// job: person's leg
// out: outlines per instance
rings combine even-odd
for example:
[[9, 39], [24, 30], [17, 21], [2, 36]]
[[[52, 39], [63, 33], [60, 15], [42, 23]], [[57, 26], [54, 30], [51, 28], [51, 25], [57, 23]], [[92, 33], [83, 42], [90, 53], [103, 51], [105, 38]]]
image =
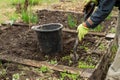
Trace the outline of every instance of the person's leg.
[[115, 58], [111, 66], [110, 67], [106, 76], [106, 80], [120, 80], [120, 13], [119, 11], [118, 19], [118, 23], [116, 31], [116, 42], [118, 46], [118, 50], [116, 54]]
[[120, 46], [115, 57], [114, 61], [110, 67], [107, 74], [106, 79], [107, 80], [120, 80]]

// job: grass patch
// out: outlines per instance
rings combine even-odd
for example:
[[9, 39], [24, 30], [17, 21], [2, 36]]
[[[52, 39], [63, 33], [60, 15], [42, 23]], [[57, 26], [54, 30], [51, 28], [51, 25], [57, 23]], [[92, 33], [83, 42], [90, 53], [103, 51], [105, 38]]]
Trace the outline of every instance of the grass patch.
[[13, 6], [10, 5], [10, 0], [0, 0], [0, 23], [5, 22], [7, 20], [9, 20], [9, 14], [11, 14], [15, 11], [14, 10]]
[[37, 23], [38, 22], [38, 18], [36, 14], [34, 14], [31, 12], [27, 11], [23, 11], [21, 14], [21, 18], [23, 21], [23, 22], [31, 24], [29, 23]]
[[40, 4], [45, 3], [50, 3], [50, 4], [54, 2], [55, 3], [60, 1], [58, 0], [39, 0], [39, 3], [42, 3]]
[[9, 20], [13, 22], [14, 22], [20, 19], [20, 14], [14, 13], [13, 13], [9, 15]]
[[[54, 2], [59, 2], [59, 0], [29, 0], [29, 4], [32, 5], [36, 5], [46, 3], [50, 4]], [[17, 3], [24, 4], [25, 0], [10, 0], [11, 4], [14, 5], [19, 4]]]
[[[12, 5], [15, 5], [19, 3], [20, 4], [24, 4], [25, 0], [10, 0]], [[40, 0], [29, 0], [29, 4], [33, 5], [37, 5], [42, 1]]]

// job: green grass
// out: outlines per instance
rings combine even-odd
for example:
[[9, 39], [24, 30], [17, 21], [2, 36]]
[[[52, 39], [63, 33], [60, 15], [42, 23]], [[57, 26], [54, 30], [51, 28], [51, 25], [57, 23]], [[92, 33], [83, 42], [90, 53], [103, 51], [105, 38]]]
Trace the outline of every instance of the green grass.
[[38, 5], [41, 0], [29, 0], [30, 4], [33, 5]]
[[55, 3], [60, 1], [58, 0], [39, 0], [39, 3], [53, 3], [54, 2]]
[[[15, 12], [15, 8], [17, 8], [13, 5], [10, 4], [15, 4], [20, 2], [21, 3], [23, 4], [24, 2], [24, 0], [0, 0], [1, 5], [0, 6], [1, 7], [0, 12], [0, 23], [10, 20], [15, 21], [19, 19], [20, 21], [22, 19], [23, 22], [28, 23], [37, 23], [38, 22], [38, 18], [37, 15], [31, 12], [24, 12], [24, 11], [20, 14], [16, 14]], [[52, 4], [52, 1], [55, 1], [56, 3], [57, 0], [56, 1], [54, 0], [30, 0], [31, 5], [32, 4], [45, 3], [46, 3], [50, 1]], [[34, 6], [31, 7], [30, 5], [32, 11], [32, 8], [34, 8]]]
[[[53, 3], [60, 1], [58, 0], [29, 0], [29, 4], [34, 5], [36, 5], [46, 3], [52, 3], [55, 2]], [[14, 5], [19, 4], [17, 3], [24, 4], [25, 0], [10, 0], [11, 4]]]
[[17, 3], [24, 4], [24, 1], [26, 0], [10, 0], [11, 4], [14, 5], [19, 4]]
[[9, 15], [13, 13], [15, 8], [14, 7], [10, 5], [10, 0], [0, 0], [0, 23], [5, 22], [7, 20], [9, 20]]
[[[14, 4], [15, 4], [19, 2], [23, 4], [24, 2], [24, 0], [0, 0], [0, 23], [4, 22], [8, 20], [12, 20], [10, 19], [14, 20], [12, 19], [16, 20], [18, 18], [14, 17], [15, 9], [16, 11], [15, 6], [16, 5], [11, 5]], [[55, 3], [59, 4], [59, 0], [30, 0], [30, 4], [31, 3], [34, 5], [34, 4], [38, 4], [39, 5], [32, 6], [32, 10], [33, 8], [36, 12], [36, 10], [45, 8], [49, 5], [53, 4], [57, 4]], [[73, 2], [77, 2], [77, 0], [73, 0]], [[37, 17], [33, 17], [33, 19], [35, 18]], [[62, 4], [65, 5], [67, 4]]]
[[29, 12], [23, 11], [22, 10], [21, 16], [21, 20], [22, 18], [23, 22], [28, 23], [30, 23], [30, 16]]
[[22, 18], [23, 22], [28, 23], [37, 23], [38, 22], [38, 18], [37, 15], [34, 14], [28, 11], [23, 11], [21, 14], [21, 20]]
[[20, 16], [20, 15], [16, 13], [13, 13], [9, 15], [9, 20], [13, 21], [14, 22], [18, 20]]
[[[25, 0], [10, 0], [12, 5], [15, 5], [19, 3], [22, 4], [24, 4]], [[39, 4], [41, 0], [29, 0], [29, 4], [34, 5], [38, 5]]]

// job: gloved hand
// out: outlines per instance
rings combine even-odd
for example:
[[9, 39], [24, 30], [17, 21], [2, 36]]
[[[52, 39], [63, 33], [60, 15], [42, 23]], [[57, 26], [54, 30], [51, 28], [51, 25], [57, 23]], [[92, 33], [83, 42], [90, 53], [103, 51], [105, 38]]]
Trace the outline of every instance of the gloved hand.
[[88, 32], [89, 30], [90, 29], [84, 26], [82, 25], [84, 24], [81, 24], [77, 27], [78, 37], [80, 41], [84, 38], [84, 34], [85, 36]]

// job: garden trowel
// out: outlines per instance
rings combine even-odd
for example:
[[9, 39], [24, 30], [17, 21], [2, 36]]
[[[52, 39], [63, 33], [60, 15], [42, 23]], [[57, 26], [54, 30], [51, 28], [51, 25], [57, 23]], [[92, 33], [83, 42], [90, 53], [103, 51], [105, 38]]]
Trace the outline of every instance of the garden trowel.
[[[83, 11], [84, 13], [84, 21], [86, 21], [92, 13], [93, 12], [95, 7], [95, 3], [90, 3], [90, 5], [86, 6], [85, 7]], [[79, 59], [79, 55], [77, 53], [77, 47], [79, 42], [78, 35], [77, 37], [74, 44], [73, 50], [73, 54], [70, 55], [75, 62]]]

